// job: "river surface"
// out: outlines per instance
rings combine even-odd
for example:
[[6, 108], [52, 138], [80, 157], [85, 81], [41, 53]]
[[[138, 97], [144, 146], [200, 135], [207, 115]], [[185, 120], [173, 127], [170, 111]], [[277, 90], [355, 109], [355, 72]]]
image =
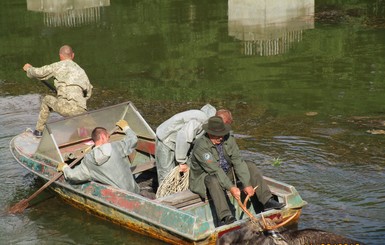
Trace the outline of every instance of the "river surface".
[[[85, 69], [95, 89], [89, 104], [89, 110], [126, 101], [132, 101], [153, 128], [175, 113], [210, 103], [218, 108], [231, 109], [234, 117], [233, 127], [245, 159], [257, 161], [266, 176], [272, 177], [295, 186], [308, 205], [304, 208], [298, 228], [317, 228], [333, 232], [370, 244], [382, 244], [385, 239], [385, 136], [381, 130], [385, 129], [385, 27], [378, 19], [384, 18], [384, 5], [382, 1], [343, 1], [350, 4], [340, 6], [337, 1], [270, 1], [266, 6], [262, 0], [194, 1], [170, 0], [158, 1], [136, 0], [86, 1], [88, 5], [84, 6], [75, 0], [43, 6], [41, 0], [1, 0], [0, 8], [0, 244], [162, 244], [85, 213], [68, 205], [47, 191], [38, 196], [31, 207], [21, 214], [13, 215], [7, 213], [8, 207], [29, 196], [43, 184], [16, 163], [9, 149], [9, 142], [13, 137], [27, 128], [35, 128], [41, 96], [51, 93], [40, 81], [27, 79], [21, 68], [28, 62], [37, 67], [57, 61], [60, 46], [67, 43], [75, 49], [75, 61]], [[51, 121], [61, 117], [52, 113]]]

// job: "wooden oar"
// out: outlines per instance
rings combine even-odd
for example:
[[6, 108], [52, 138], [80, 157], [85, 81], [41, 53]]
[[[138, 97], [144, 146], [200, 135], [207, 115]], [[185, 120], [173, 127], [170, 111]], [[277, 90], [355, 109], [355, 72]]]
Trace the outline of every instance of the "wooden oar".
[[[24, 199], [19, 202], [10, 208], [9, 212], [14, 214], [15, 213], [21, 213], [29, 206], [29, 202], [33, 199], [45, 189], [54, 182], [58, 179], [63, 175], [63, 172], [59, 172], [49, 181], [45, 184], [37, 191], [31, 195], [28, 199]], [[86, 153], [89, 148], [87, 148], [81, 156], [70, 164], [69, 163], [69, 167], [71, 167], [78, 163], [78, 162], [82, 160]]]

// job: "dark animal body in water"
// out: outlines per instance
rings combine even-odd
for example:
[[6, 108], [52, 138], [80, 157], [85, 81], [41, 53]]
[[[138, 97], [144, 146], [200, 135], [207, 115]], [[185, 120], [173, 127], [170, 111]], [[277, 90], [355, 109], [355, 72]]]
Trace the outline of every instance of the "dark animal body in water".
[[310, 245], [333, 244], [361, 245], [365, 244], [333, 233], [315, 229], [291, 230], [285, 230], [280, 232], [268, 231], [263, 232], [259, 231], [252, 226], [246, 226], [238, 230], [227, 234], [226, 234], [220, 238], [217, 242], [218, 245], [240, 244], [244, 245], [247, 244], [270, 245]]

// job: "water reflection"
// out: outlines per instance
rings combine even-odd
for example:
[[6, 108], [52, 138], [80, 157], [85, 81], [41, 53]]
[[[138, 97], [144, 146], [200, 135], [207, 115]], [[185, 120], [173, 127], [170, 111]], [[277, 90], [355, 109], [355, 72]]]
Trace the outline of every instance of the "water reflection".
[[72, 27], [99, 22], [100, 21], [101, 9], [102, 7], [110, 5], [110, 0], [90, 0], [86, 1], [80, 0], [27, 0], [27, 9], [31, 11], [44, 12], [44, 24], [49, 27], [60, 27], [58, 26]]
[[252, 55], [269, 56], [282, 54], [288, 51], [293, 44], [302, 40], [303, 30], [314, 28], [314, 0], [289, 0], [285, 1], [275, 0], [228, 0], [228, 29], [229, 35], [234, 37], [239, 40], [242, 40], [242, 53], [246, 55]]

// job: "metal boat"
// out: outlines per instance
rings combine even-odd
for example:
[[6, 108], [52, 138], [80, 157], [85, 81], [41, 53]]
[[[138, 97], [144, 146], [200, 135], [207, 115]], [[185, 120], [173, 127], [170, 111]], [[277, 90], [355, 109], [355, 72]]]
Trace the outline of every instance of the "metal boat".
[[[228, 199], [233, 203], [234, 211], [237, 221], [229, 225], [218, 226], [218, 223], [212, 212], [209, 200], [203, 201], [195, 194], [187, 190], [157, 199], [133, 193], [97, 182], [93, 181], [80, 184], [72, 184], [66, 181], [63, 176], [49, 186], [53, 191], [70, 204], [100, 217], [111, 221], [141, 234], [173, 244], [214, 244], [222, 235], [240, 228], [252, 220], [230, 194]], [[116, 122], [121, 119], [125, 119], [138, 136], [138, 143], [135, 153], [130, 156], [131, 168], [141, 188], [154, 191], [154, 187], [149, 179], [156, 177], [156, 164], [154, 160], [156, 135], [131, 101], [123, 103], [93, 111], [77, 116], [58, 120], [47, 124], [41, 138], [36, 138], [29, 129], [14, 137], [10, 143], [11, 151], [17, 161], [26, 169], [46, 182], [52, 179], [57, 173], [56, 167], [61, 162], [70, 163], [83, 156], [85, 151], [93, 144], [90, 136], [92, 131], [97, 125], [113, 131]], [[268, 177], [264, 177], [276, 199], [287, 204], [282, 210], [271, 210], [259, 213], [250, 206], [249, 210], [256, 219], [267, 218], [279, 223], [291, 218], [290, 223], [298, 222], [302, 207], [306, 204], [294, 187]], [[111, 141], [119, 140], [126, 136], [121, 132], [116, 132], [111, 135]]]

